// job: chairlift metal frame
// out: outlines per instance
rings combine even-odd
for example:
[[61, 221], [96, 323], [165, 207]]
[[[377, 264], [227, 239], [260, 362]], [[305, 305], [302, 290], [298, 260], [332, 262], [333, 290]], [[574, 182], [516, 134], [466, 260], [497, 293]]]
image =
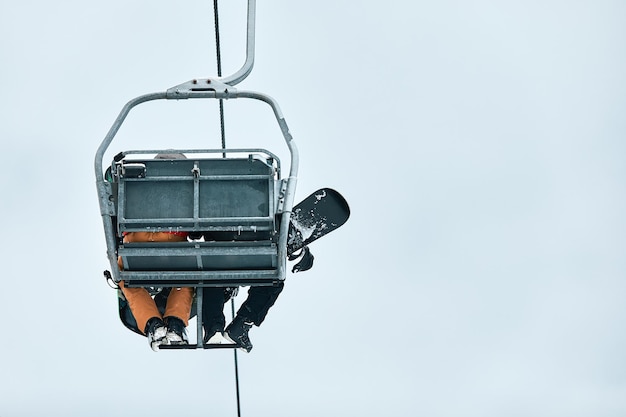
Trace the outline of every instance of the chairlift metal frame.
[[[123, 280], [128, 286], [151, 287], [186, 287], [275, 285], [286, 278], [286, 252], [289, 224], [297, 180], [299, 157], [297, 148], [278, 104], [271, 96], [253, 91], [239, 90], [234, 87], [249, 75], [254, 64], [256, 0], [248, 0], [246, 58], [242, 67], [230, 76], [194, 79], [161, 92], [142, 95], [131, 100], [124, 106], [97, 150], [94, 164], [97, 190], [112, 278], [116, 284]], [[220, 99], [233, 100], [240, 98], [262, 101], [270, 106], [290, 153], [289, 173], [287, 178], [281, 178], [280, 159], [265, 149], [197, 149], [137, 150], [124, 151], [116, 155], [110, 167], [111, 178], [105, 180], [104, 156], [130, 111], [140, 104], [157, 100]], [[249, 181], [267, 182], [268, 211], [262, 218], [239, 216], [201, 216], [202, 206], [207, 200], [199, 189], [212, 182], [229, 181], [233, 183]], [[157, 191], [164, 183], [167, 190], [177, 190], [179, 185], [192, 189], [193, 215], [161, 219], [128, 218], [128, 190], [152, 187]], [[245, 241], [205, 242], [198, 241], [124, 245], [121, 241], [123, 231], [171, 231], [202, 232], [213, 231], [254, 232], [269, 229], [273, 224], [272, 239], [258, 243]], [[138, 154], [155, 154], [160, 153], [183, 153], [189, 158], [184, 160], [126, 159]], [[129, 259], [159, 259], [167, 260], [159, 264], [164, 268], [148, 270], [130, 267]], [[233, 267], [233, 260], [256, 257], [263, 259], [261, 266], [270, 263], [271, 267]], [[198, 347], [202, 347], [201, 306], [202, 291], [196, 291], [196, 306], [198, 318]], [[263, 175], [237, 171], [245, 161], [260, 167]], [[219, 175], [211, 175], [212, 165], [231, 164]], [[125, 267], [122, 272], [118, 267], [118, 255], [124, 259]], [[223, 154], [221, 158], [199, 156], [199, 154]], [[167, 261], [175, 259], [173, 268], [167, 267]], [[183, 169], [191, 164], [193, 168], [189, 170]], [[245, 184], [242, 189], [251, 189]]]

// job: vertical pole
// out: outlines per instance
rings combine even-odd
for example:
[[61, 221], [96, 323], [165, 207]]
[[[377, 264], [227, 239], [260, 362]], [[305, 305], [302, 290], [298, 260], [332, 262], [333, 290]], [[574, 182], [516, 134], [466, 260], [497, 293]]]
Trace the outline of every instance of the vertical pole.
[[197, 328], [197, 341], [196, 345], [199, 349], [203, 347], [203, 322], [202, 317], [203, 311], [202, 313], [203, 299], [203, 287], [196, 287], [196, 306]]

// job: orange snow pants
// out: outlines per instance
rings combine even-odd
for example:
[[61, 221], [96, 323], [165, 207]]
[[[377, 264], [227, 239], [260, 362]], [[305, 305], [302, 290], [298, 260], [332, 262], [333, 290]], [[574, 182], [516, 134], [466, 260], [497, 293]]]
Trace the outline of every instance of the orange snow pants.
[[[172, 288], [172, 289], [167, 299], [165, 312], [162, 317], [153, 299], [145, 288], [126, 288], [122, 280], [119, 285], [124, 295], [135, 318], [140, 331], [144, 332], [148, 320], [154, 317], [160, 318], [173, 316], [181, 319], [187, 327], [193, 301], [193, 288]], [[178, 241], [187, 241], [186, 235], [166, 232], [130, 232], [124, 236], [124, 243], [135, 242], [155, 242]], [[118, 265], [121, 271], [123, 267], [121, 258], [118, 258]]]

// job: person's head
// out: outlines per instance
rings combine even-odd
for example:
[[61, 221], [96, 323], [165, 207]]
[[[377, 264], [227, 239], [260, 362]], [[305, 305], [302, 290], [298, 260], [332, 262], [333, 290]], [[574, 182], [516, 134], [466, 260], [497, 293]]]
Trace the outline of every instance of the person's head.
[[187, 159], [185, 155], [181, 153], [177, 153], [173, 152], [172, 153], [166, 152], [168, 153], [160, 153], [155, 156], [154, 159]]

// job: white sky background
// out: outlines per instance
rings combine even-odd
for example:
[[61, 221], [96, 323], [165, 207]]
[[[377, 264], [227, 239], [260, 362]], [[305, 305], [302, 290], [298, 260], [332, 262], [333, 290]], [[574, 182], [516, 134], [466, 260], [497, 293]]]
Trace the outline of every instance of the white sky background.
[[[288, 277], [286, 288], [262, 327], [251, 330], [253, 352], [239, 355], [242, 416], [553, 416], [622, 416], [626, 414], [625, 214], [626, 4], [621, 1], [464, 1], [412, 2], [258, 0], [256, 68], [238, 88], [265, 92], [278, 100], [301, 153], [298, 200], [324, 185], [338, 189], [351, 203], [352, 217], [341, 230], [311, 246], [317, 261], [313, 270]], [[0, 3], [0, 135], [4, 159], [0, 171], [4, 227], [2, 320], [0, 416], [169, 416], [173, 414], [236, 415], [232, 351], [151, 352], [145, 340], [124, 329], [117, 317], [116, 294], [106, 286], [101, 274], [108, 267], [93, 175], [93, 154], [124, 104], [131, 98], [216, 73], [211, 2], [110, 1], [102, 3], [30, 1]], [[150, 102], [135, 109], [111, 146], [112, 151], [156, 147], [220, 147], [215, 102]], [[257, 146], [283, 152], [280, 134], [268, 106], [235, 100], [226, 103], [227, 142], [232, 146]], [[224, 75], [234, 72], [244, 61], [245, 1], [220, 1]]]

